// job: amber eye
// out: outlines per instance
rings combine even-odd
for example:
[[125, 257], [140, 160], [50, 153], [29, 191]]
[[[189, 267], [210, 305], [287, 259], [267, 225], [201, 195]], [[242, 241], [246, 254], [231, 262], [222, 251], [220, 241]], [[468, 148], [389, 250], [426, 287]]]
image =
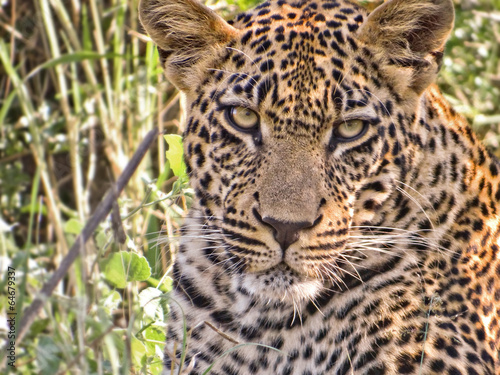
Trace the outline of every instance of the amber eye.
[[227, 116], [232, 125], [240, 130], [247, 131], [251, 131], [256, 129], [259, 123], [259, 117], [257, 113], [250, 109], [244, 107], [238, 106], [232, 106], [227, 109]]
[[349, 120], [342, 123], [335, 129], [335, 133], [336, 137], [341, 138], [338, 140], [347, 141], [352, 140], [362, 134], [365, 128], [365, 122], [362, 120], [357, 119], [353, 120]]

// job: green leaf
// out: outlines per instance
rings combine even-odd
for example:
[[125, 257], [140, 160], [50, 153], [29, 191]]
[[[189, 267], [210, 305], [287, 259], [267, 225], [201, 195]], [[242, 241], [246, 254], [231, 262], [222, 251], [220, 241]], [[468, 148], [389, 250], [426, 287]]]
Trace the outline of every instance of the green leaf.
[[160, 352], [162, 352], [166, 338], [165, 333], [159, 328], [155, 326], [149, 326], [143, 333], [148, 355], [152, 356], [156, 354], [156, 346], [160, 346]]
[[64, 231], [65, 233], [78, 235], [84, 227], [84, 225], [77, 220], [73, 218], [67, 221], [64, 226]]
[[80, 62], [86, 60], [91, 60], [105, 58], [111, 58], [123, 56], [124, 55], [118, 55], [111, 53], [105, 54], [101, 54], [97, 52], [93, 51], [87, 51], [79, 51], [62, 55], [58, 58], [54, 58], [40, 65], [33, 70], [26, 76], [25, 81], [29, 80], [30, 78], [34, 76], [42, 70], [59, 65]]
[[163, 317], [163, 311], [161, 307], [161, 300], [159, 297], [163, 294], [159, 289], [149, 287], [141, 291], [138, 296], [139, 303], [145, 315], [146, 316], [154, 320], [158, 316]]
[[117, 309], [121, 302], [122, 302], [122, 298], [120, 294], [115, 290], [113, 290], [108, 296], [100, 301], [100, 304], [109, 315], [111, 315], [113, 311], [113, 310]]
[[170, 148], [166, 151], [166, 157], [175, 176], [182, 178], [187, 176], [186, 170], [186, 166], [183, 157], [183, 148], [182, 137], [174, 134], [164, 135], [164, 137]]
[[139, 370], [142, 366], [146, 358], [146, 348], [144, 344], [134, 336], [132, 336], [131, 339], [131, 346], [132, 362], [134, 366]]
[[36, 351], [37, 355], [36, 356], [39, 366], [40, 374], [45, 375], [45, 374], [50, 375], [57, 373], [60, 365], [61, 360], [58, 356], [62, 353], [59, 348], [51, 337], [43, 335], [39, 339]]
[[163, 330], [158, 327], [150, 326], [143, 333], [144, 340], [143, 343], [145, 344], [150, 373], [154, 375], [160, 375], [162, 372], [163, 366], [162, 362], [164, 345], [165, 347], [166, 336]]
[[37, 319], [35, 320], [30, 328], [30, 334], [34, 337], [38, 336], [39, 335], [48, 327], [50, 323], [50, 319], [46, 318], [47, 319]]
[[4, 124], [5, 123], [5, 119], [9, 110], [11, 105], [16, 97], [17, 93], [16, 91], [12, 91], [4, 101], [1, 107], [0, 108], [0, 124]]
[[104, 336], [103, 343], [104, 343], [105, 357], [109, 359], [110, 367], [114, 370], [109, 373], [118, 374], [117, 368], [124, 366], [125, 359], [119, 357], [127, 352], [125, 345], [126, 345], [126, 341], [124, 339], [124, 331], [118, 329], [113, 331], [109, 334]]
[[47, 210], [46, 206], [42, 203], [38, 202], [36, 202], [33, 207], [31, 204], [25, 205], [21, 207], [20, 212], [25, 213], [29, 213], [32, 211], [34, 212], [44, 214], [42, 215], [47, 216]]
[[104, 230], [100, 230], [95, 237], [96, 244], [98, 249], [100, 250], [104, 249], [104, 248], [108, 241], [108, 236], [105, 232]]
[[160, 283], [161, 282], [153, 277], [150, 277], [147, 281], [148, 284], [157, 289], [158, 289], [164, 293], [168, 293], [172, 291], [173, 285], [173, 279], [170, 277], [166, 276], [162, 281], [161, 285]]
[[121, 251], [117, 253], [112, 254], [104, 267], [104, 275], [107, 281], [118, 288], [125, 288], [127, 282], [134, 281], [143, 281], [148, 279], [151, 275], [151, 269], [146, 258], [130, 252]]

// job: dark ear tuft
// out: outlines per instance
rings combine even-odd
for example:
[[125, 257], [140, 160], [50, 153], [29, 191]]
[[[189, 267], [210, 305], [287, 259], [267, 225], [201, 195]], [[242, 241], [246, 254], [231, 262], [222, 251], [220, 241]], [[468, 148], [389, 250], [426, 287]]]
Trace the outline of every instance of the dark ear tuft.
[[454, 17], [454, 8], [451, 0], [389, 0], [371, 13], [360, 29], [359, 34], [360, 38], [370, 45], [378, 46], [380, 51], [388, 58], [389, 62], [397, 66], [414, 68], [411, 84], [411, 88], [418, 93], [424, 91], [434, 80], [441, 63], [443, 49], [446, 41], [453, 27]]

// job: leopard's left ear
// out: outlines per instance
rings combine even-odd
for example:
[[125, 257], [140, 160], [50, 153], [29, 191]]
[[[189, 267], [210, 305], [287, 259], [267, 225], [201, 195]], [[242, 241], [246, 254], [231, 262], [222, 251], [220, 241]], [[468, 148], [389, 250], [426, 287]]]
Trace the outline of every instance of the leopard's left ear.
[[390, 64], [412, 69], [410, 87], [419, 94], [425, 90], [435, 79], [441, 63], [445, 43], [453, 27], [454, 19], [454, 9], [452, 0], [389, 0], [372, 12], [359, 30], [359, 37], [369, 45], [377, 46], [382, 55], [387, 57]]

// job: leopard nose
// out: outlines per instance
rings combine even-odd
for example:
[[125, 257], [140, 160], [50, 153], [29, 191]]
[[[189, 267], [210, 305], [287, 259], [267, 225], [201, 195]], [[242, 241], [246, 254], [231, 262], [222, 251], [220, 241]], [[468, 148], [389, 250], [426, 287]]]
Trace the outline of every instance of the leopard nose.
[[270, 217], [263, 217], [262, 221], [268, 224], [274, 228], [274, 237], [280, 245], [282, 250], [285, 251], [289, 246], [297, 241], [299, 237], [299, 230], [311, 227], [315, 224], [311, 222], [285, 222], [274, 219]]

